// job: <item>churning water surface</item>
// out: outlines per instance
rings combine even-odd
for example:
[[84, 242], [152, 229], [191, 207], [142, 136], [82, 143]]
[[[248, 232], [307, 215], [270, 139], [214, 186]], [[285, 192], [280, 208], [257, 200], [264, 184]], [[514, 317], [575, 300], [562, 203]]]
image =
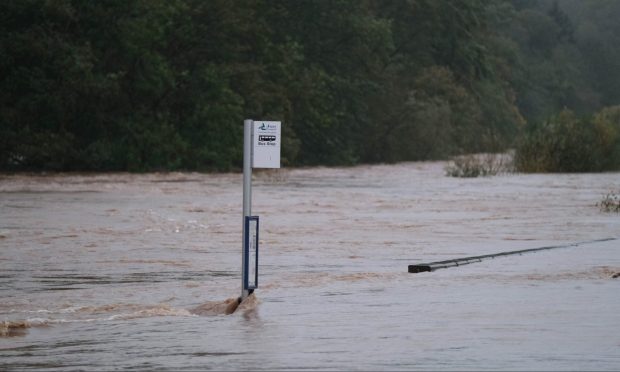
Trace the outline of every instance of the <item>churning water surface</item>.
[[620, 370], [620, 278], [613, 278], [620, 270], [620, 239], [496, 259], [430, 273], [408, 274], [407, 265], [490, 253], [620, 237], [620, 215], [601, 212], [597, 204], [607, 192], [620, 189], [620, 173], [532, 175], [515, 174], [471, 179], [445, 177], [442, 162], [341, 168], [317, 168], [254, 172], [253, 214], [261, 216], [259, 286], [254, 297], [228, 316], [225, 309], [240, 293], [242, 180], [240, 174], [202, 174], [198, 173], [12, 176], [0, 177], [0, 369], [107, 370], [111, 369], [172, 370], [416, 370]]

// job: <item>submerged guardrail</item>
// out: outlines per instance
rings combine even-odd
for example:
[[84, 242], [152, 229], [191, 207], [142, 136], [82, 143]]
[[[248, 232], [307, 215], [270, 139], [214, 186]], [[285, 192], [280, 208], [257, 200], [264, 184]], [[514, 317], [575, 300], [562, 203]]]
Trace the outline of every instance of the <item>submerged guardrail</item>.
[[412, 273], [431, 272], [440, 269], [461, 266], [482, 261], [486, 259], [512, 255], [520, 255], [526, 253], [530, 253], [545, 250], [574, 247], [582, 245], [608, 241], [618, 240], [618, 238], [606, 238], [602, 239], [599, 239], [555, 246], [549, 246], [504, 252], [491, 254], [467, 257], [447, 260], [428, 263], [416, 264], [408, 266], [408, 272]]

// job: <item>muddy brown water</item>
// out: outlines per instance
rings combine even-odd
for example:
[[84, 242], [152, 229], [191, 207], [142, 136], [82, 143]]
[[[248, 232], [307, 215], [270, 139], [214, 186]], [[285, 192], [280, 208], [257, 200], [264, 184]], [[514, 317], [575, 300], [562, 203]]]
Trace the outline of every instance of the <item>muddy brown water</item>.
[[620, 173], [533, 175], [512, 174], [486, 178], [463, 179], [446, 177], [442, 161], [342, 168], [315, 168], [254, 172], [253, 214], [261, 215], [259, 286], [254, 296], [229, 315], [225, 315], [240, 292], [241, 236], [241, 174], [188, 174], [0, 175], [0, 369], [99, 370], [115, 369], [218, 370], [455, 370], [619, 370], [620, 366], [620, 278], [613, 278], [620, 270], [620, 241], [616, 240], [484, 261], [466, 266], [419, 274], [406, 273], [409, 264], [607, 238], [620, 238], [620, 215], [601, 212], [596, 205], [607, 192], [620, 189]]

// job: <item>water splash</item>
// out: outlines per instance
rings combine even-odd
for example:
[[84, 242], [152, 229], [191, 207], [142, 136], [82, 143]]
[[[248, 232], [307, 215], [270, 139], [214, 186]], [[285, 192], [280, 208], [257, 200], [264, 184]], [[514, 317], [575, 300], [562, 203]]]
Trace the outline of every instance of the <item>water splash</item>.
[[[88, 323], [121, 320], [127, 320], [154, 317], [191, 317], [196, 315], [186, 309], [173, 307], [166, 304], [151, 305], [129, 304], [116, 303], [97, 306], [88, 306], [70, 307], [57, 310], [42, 309], [36, 310], [11, 311], [14, 313], [20, 313], [44, 315], [48, 317], [37, 317], [15, 320], [6, 320], [0, 323], [0, 337], [6, 337], [25, 336], [28, 329], [36, 327], [48, 327], [54, 325], [68, 323]], [[53, 316], [59, 315], [63, 317], [57, 318]], [[98, 317], [91, 317], [94, 316], [101, 315]]]
[[0, 337], [10, 337], [23, 336], [27, 333], [27, 329], [33, 326], [33, 323], [27, 320], [21, 320], [19, 321], [6, 321], [0, 322]]
[[227, 315], [233, 314], [237, 311], [243, 311], [244, 314], [251, 312], [256, 312], [259, 302], [258, 298], [253, 294], [251, 294], [241, 303], [238, 298], [229, 298], [223, 301], [214, 301], [205, 303], [190, 310], [191, 313], [202, 316]]
[[[174, 307], [166, 304], [150, 305], [123, 303], [106, 304], [97, 306], [74, 306], [57, 310], [41, 309], [36, 310], [10, 311], [14, 313], [45, 314], [48, 318], [37, 317], [25, 319], [0, 322], [0, 337], [8, 337], [25, 336], [28, 329], [35, 327], [47, 327], [58, 324], [69, 323], [86, 323], [107, 321], [126, 320], [154, 317], [183, 317], [229, 315], [239, 311], [246, 318], [256, 318], [259, 301], [253, 293], [240, 303], [238, 298], [229, 298], [223, 301], [211, 301], [189, 309]], [[57, 314], [63, 314], [64, 318], [53, 318]], [[112, 314], [112, 315], [96, 317], [87, 317], [94, 315], [104, 315]], [[76, 318], [65, 318], [69, 314], [74, 315]]]

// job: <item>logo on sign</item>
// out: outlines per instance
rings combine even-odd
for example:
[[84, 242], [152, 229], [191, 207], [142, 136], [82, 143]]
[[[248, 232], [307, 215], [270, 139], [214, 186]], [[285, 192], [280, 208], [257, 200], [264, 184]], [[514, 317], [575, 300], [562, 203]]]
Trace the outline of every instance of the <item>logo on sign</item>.
[[264, 131], [274, 130], [278, 127], [276, 125], [272, 124], [262, 123], [258, 128], [259, 130]]

